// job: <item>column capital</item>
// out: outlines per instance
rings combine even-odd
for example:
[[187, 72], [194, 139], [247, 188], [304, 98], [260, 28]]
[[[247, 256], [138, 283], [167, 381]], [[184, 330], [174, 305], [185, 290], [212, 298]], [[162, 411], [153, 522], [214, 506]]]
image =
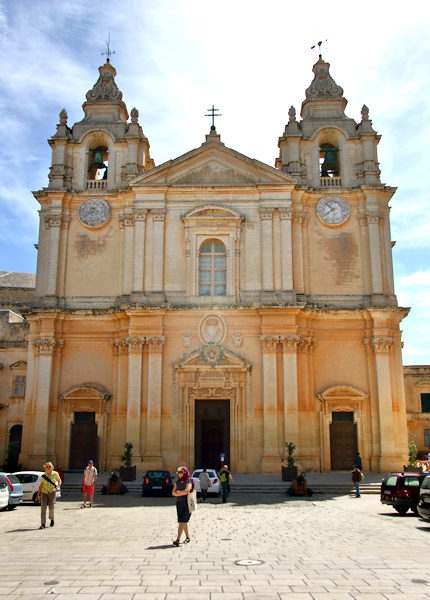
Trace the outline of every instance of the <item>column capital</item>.
[[57, 340], [54, 338], [41, 338], [32, 341], [32, 343], [36, 351], [37, 356], [43, 355], [52, 356], [57, 349], [61, 349], [64, 345], [64, 340]]
[[274, 208], [267, 207], [263, 207], [259, 209], [260, 215], [261, 220], [272, 220], [273, 215], [274, 211]]
[[365, 345], [370, 345], [370, 346], [376, 354], [387, 354], [391, 352], [393, 348], [393, 339], [389, 337], [376, 337], [369, 340], [364, 340]]
[[167, 212], [166, 209], [162, 208], [158, 209], [152, 209], [152, 212], [154, 221], [163, 221], [165, 220], [166, 212]]
[[142, 348], [143, 346], [141, 338], [137, 337], [133, 337], [127, 336], [124, 340], [123, 344], [127, 349], [129, 354], [138, 354], [142, 352]]
[[291, 221], [293, 216], [294, 211], [293, 210], [292, 208], [279, 208], [278, 210], [281, 222], [283, 220], [287, 220]]
[[120, 228], [130, 227], [134, 226], [134, 219], [132, 214], [121, 214], [119, 218], [120, 224]]
[[137, 221], [146, 221], [146, 216], [148, 212], [148, 209], [137, 209], [139, 210], [135, 210], [133, 214], [134, 216], [134, 220]]

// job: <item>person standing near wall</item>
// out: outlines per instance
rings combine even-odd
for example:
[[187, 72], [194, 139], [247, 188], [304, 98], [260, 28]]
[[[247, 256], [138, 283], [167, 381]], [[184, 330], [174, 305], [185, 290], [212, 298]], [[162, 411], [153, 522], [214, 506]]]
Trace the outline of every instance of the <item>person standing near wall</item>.
[[362, 474], [360, 469], [356, 466], [354, 466], [352, 473], [352, 480], [354, 484], [356, 493], [356, 497], [360, 497], [360, 493], [359, 484], [361, 482], [362, 478]]

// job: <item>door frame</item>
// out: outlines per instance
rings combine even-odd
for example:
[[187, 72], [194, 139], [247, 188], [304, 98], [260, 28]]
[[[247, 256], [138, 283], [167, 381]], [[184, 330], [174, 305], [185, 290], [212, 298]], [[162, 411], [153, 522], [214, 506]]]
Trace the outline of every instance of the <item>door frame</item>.
[[360, 449], [363, 461], [369, 464], [371, 448], [369, 441], [369, 431], [368, 427], [369, 417], [369, 398], [367, 394], [361, 390], [352, 386], [339, 385], [341, 386], [332, 386], [316, 396], [321, 405], [320, 416], [320, 429], [321, 433], [320, 440], [321, 471], [332, 471], [331, 463], [330, 428], [333, 412], [353, 412], [357, 435], [357, 445]]
[[[212, 467], [218, 469], [222, 467], [223, 463], [230, 464], [230, 443], [231, 439], [230, 430], [230, 399], [224, 399], [220, 400], [212, 399], [209, 400], [195, 399], [195, 426], [194, 430], [195, 434], [194, 457], [194, 469], [202, 467]], [[218, 449], [220, 453], [214, 460], [202, 460], [204, 444], [203, 435], [203, 422], [214, 422], [222, 423], [222, 446]], [[214, 418], [214, 414], [206, 415], [200, 414], [207, 408], [209, 412], [212, 409], [218, 409], [221, 413], [219, 418]], [[222, 450], [224, 458], [222, 462], [220, 456]], [[200, 451], [200, 457], [197, 456]]]
[[98, 469], [101, 471], [106, 470], [107, 450], [107, 436], [111, 394], [107, 389], [102, 386], [94, 384], [78, 384], [70, 388], [59, 396], [59, 423], [57, 433], [57, 449], [58, 461], [64, 465], [69, 465], [70, 454], [71, 425], [74, 421], [74, 412], [91, 412], [95, 413], [95, 420], [97, 425], [98, 443]]
[[223, 365], [210, 366], [200, 358], [200, 350], [194, 351], [176, 366], [176, 391], [178, 395], [179, 417], [180, 426], [179, 431], [179, 459], [190, 466], [194, 463], [195, 449], [195, 400], [230, 400], [230, 467], [236, 471], [247, 472], [246, 425], [246, 411], [251, 364], [246, 362], [235, 354], [224, 348]]

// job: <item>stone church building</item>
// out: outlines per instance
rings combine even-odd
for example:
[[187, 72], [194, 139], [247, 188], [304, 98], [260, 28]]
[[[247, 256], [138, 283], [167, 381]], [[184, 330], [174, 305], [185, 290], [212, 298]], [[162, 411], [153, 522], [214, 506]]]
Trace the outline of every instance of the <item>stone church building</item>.
[[133, 461], [139, 469], [162, 467], [173, 470], [178, 464], [218, 467], [223, 459], [237, 472], [279, 472], [287, 441], [296, 444], [295, 457], [301, 468], [322, 471], [349, 469], [356, 449], [361, 452], [365, 469], [380, 472], [401, 468], [408, 458], [408, 436], [400, 325], [409, 310], [398, 306], [394, 291], [389, 203], [396, 189], [381, 183], [377, 149], [380, 136], [374, 131], [367, 106], [363, 106], [359, 123], [347, 116], [343, 90], [329, 74], [330, 65], [319, 56], [298, 117], [293, 106], [288, 112], [288, 121], [278, 140], [279, 155], [274, 168], [227, 147], [213, 125], [201, 146], [158, 166], [154, 162], [135, 107], [129, 112], [115, 81], [116, 72], [109, 60], [99, 68], [99, 79], [85, 97], [82, 120], [70, 126], [63, 108], [55, 134], [49, 140], [53, 155], [46, 188], [33, 193], [41, 206], [36, 281], [24, 309], [26, 344], [7, 362], [0, 348], [0, 362], [27, 381], [22, 395], [0, 399], [0, 436], [6, 444], [12, 427], [19, 427], [22, 465], [37, 468], [48, 458], [68, 469], [81, 469], [91, 456], [102, 471], [120, 466], [125, 442], [133, 443]]

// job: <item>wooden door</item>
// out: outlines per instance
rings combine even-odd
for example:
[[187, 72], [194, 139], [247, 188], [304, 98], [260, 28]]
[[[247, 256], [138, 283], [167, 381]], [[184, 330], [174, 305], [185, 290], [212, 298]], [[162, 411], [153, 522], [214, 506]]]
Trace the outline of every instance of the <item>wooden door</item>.
[[331, 470], [348, 470], [352, 469], [353, 460], [357, 450], [357, 430], [356, 425], [353, 421], [353, 413], [333, 413], [333, 418], [330, 429]]
[[69, 466], [69, 470], [82, 470], [87, 466], [88, 460], [92, 459], [96, 467], [98, 464], [98, 448], [97, 425], [95, 421], [95, 413], [75, 413], [75, 421], [71, 427], [70, 455]]

